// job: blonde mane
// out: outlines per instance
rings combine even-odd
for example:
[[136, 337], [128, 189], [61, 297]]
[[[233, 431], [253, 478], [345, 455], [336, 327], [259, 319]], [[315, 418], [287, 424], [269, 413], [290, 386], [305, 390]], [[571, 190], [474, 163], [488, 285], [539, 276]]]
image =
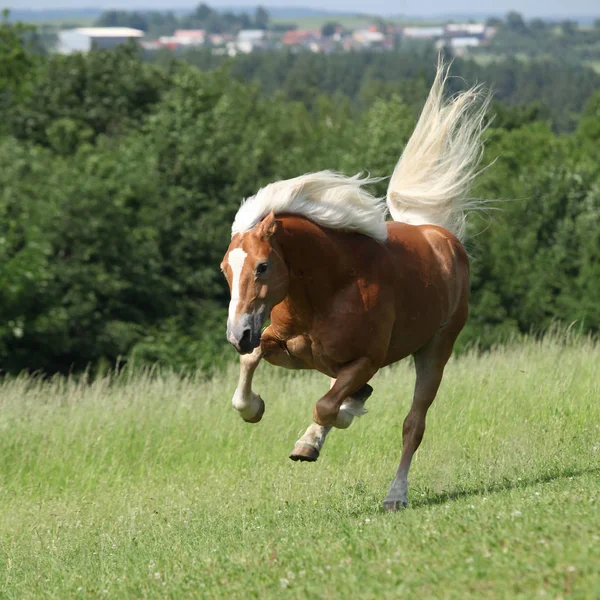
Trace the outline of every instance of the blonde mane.
[[321, 171], [269, 184], [244, 201], [237, 213], [232, 226], [232, 236], [252, 229], [272, 211], [276, 214], [288, 213], [302, 216], [324, 227], [334, 229], [361, 233], [382, 242], [387, 239], [387, 230], [385, 222], [387, 211], [384, 199], [378, 199], [366, 191], [363, 186], [380, 180], [357, 175], [350, 177], [331, 171]]

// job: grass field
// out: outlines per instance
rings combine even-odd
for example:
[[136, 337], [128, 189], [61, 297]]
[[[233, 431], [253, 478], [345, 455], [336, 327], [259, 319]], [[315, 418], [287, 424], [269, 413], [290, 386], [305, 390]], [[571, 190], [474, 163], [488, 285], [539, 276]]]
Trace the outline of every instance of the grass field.
[[4, 381], [0, 390], [0, 597], [5, 598], [361, 598], [465, 598], [600, 597], [600, 348], [586, 340], [556, 338], [542, 342], [529, 341], [479, 357], [472, 355], [452, 361], [430, 415], [426, 437], [413, 466], [409, 509], [389, 515], [379, 507], [399, 460], [401, 425], [410, 400], [413, 375], [409, 363], [382, 371], [375, 378], [369, 413], [346, 430], [332, 432], [317, 464], [293, 463], [286, 458], [297, 437], [309, 423], [314, 401], [327, 389], [327, 380], [317, 374], [283, 372], [263, 364], [254, 386], [268, 404], [262, 423], [246, 425], [229, 405], [234, 386], [233, 373], [205, 382], [168, 376], [124, 375], [87, 385], [59, 379], [46, 383], [25, 378]]
[[389, 24], [408, 26], [435, 26], [443, 23], [443, 21], [438, 19], [427, 20], [423, 19], [398, 18], [392, 17], [383, 17], [375, 15], [360, 14], [354, 15], [339, 14], [331, 13], [333, 14], [284, 17], [272, 17], [271, 22], [275, 24], [292, 24], [296, 25], [298, 29], [319, 29], [326, 23], [336, 23], [350, 30], [364, 28], [376, 24], [382, 20]]

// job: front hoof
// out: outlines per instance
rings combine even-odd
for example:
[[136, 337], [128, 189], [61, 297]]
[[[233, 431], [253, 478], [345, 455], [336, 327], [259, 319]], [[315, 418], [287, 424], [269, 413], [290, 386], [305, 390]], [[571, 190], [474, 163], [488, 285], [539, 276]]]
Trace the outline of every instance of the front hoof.
[[401, 499], [395, 500], [386, 498], [383, 502], [384, 509], [388, 512], [396, 512], [407, 507], [408, 501]]
[[314, 462], [318, 459], [320, 452], [315, 448], [307, 444], [303, 443], [297, 443], [289, 458], [294, 461], [309, 462]]
[[257, 396], [259, 403], [259, 408], [257, 412], [254, 417], [250, 418], [246, 418], [242, 417], [245, 422], [252, 423], [256, 423], [260, 422], [264, 414], [265, 410], [265, 404], [261, 397]]

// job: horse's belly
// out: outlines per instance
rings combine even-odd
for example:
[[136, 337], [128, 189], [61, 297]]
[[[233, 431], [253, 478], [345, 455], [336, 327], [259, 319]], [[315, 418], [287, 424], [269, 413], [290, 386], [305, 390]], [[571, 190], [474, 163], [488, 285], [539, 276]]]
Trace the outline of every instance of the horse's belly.
[[313, 339], [309, 334], [293, 336], [285, 340], [277, 340], [264, 335], [261, 344], [263, 351], [263, 358], [272, 365], [292, 370], [309, 369], [316, 370], [330, 377], [336, 377], [346, 360], [341, 360], [337, 353], [326, 350], [324, 346], [319, 339]]

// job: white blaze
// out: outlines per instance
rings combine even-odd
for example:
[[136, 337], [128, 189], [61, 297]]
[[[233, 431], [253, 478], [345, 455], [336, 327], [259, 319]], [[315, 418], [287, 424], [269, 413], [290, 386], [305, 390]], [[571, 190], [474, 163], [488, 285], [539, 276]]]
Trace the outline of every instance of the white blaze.
[[232, 275], [231, 298], [229, 306], [229, 320], [232, 325], [237, 311], [237, 306], [239, 302], [240, 289], [240, 278], [243, 266], [247, 254], [242, 248], [236, 248], [229, 253], [228, 261], [232, 271]]

